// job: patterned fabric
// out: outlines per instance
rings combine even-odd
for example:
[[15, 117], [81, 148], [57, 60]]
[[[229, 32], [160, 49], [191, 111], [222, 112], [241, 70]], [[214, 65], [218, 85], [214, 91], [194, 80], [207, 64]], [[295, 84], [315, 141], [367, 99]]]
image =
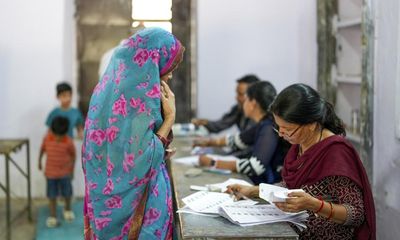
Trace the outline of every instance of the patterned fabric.
[[68, 135], [72, 138], [74, 137], [73, 130], [74, 128], [79, 126], [83, 126], [83, 117], [81, 112], [77, 109], [72, 107], [67, 110], [65, 110], [59, 107], [58, 107], [54, 109], [53, 109], [46, 119], [46, 124], [49, 128], [55, 117], [60, 116], [68, 118], [69, 122]]
[[240, 149], [244, 149], [252, 145], [251, 157], [239, 159], [236, 163], [236, 167], [237, 171], [248, 176], [255, 184], [264, 183], [275, 183], [281, 181], [280, 172], [278, 172], [278, 167], [283, 165], [284, 153], [277, 134], [272, 127], [272, 119], [268, 117], [260, 121], [253, 127], [239, 134], [227, 136], [226, 141], [231, 148], [235, 150]]
[[168, 32], [159, 28], [147, 28], [133, 35], [118, 46], [114, 53], [105, 73], [95, 88], [91, 99], [85, 127], [84, 140], [82, 148], [82, 163], [85, 176], [85, 203], [84, 207], [85, 239], [105, 239], [109, 240], [130, 239], [171, 239], [173, 230], [173, 213], [170, 181], [164, 161], [164, 147], [159, 138], [155, 134], [162, 124], [160, 93], [160, 77], [172, 71], [182, 58], [184, 48], [176, 38]]
[[347, 210], [347, 218], [345, 224], [338, 224], [323, 217], [314, 215], [312, 212], [309, 212], [310, 216], [306, 224], [307, 228], [301, 232], [297, 231], [300, 235], [300, 239], [305, 239], [309, 240], [316, 239], [341, 239], [345, 240], [350, 239], [354, 239], [354, 230], [364, 222], [364, 205], [362, 191], [353, 181], [346, 177], [340, 176], [332, 176], [322, 179], [322, 180], [310, 185], [304, 185], [300, 187], [311, 195], [315, 197], [321, 196], [325, 199], [332, 199], [331, 202], [338, 204], [343, 204]]
[[[352, 145], [346, 139], [341, 136], [333, 135], [313, 145], [298, 158], [299, 145], [293, 145], [286, 156], [282, 173], [282, 177], [289, 189], [295, 189], [305, 185], [313, 185], [327, 177], [337, 176], [346, 177], [362, 191], [362, 195], [364, 214], [364, 220], [360, 226], [354, 227], [354, 233], [353, 238], [365, 240], [372, 240], [376, 239], [376, 231], [375, 208], [371, 189], [367, 175], [358, 154]], [[328, 221], [321, 221], [320, 228], [329, 227], [324, 224]], [[341, 239], [339, 234], [336, 239]], [[351, 194], [357, 194], [356, 192]], [[349, 204], [347, 202], [342, 203]]]
[[45, 176], [51, 179], [60, 178], [71, 175], [73, 172], [74, 167], [74, 163], [76, 155], [75, 147], [71, 138], [67, 136], [64, 136], [59, 139], [56, 135], [49, 131], [44, 138], [41, 146], [41, 150], [46, 153], [47, 157], [45, 167]]

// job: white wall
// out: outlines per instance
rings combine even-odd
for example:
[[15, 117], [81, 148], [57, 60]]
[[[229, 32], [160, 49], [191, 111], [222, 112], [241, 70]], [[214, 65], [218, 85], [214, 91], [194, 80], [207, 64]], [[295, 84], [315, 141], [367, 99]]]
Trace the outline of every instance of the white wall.
[[[31, 148], [32, 191], [34, 196], [45, 196], [45, 179], [42, 172], [38, 172], [37, 165], [38, 151], [42, 138], [46, 132], [45, 119], [50, 110], [58, 104], [55, 95], [55, 85], [61, 81], [69, 81], [76, 90], [75, 77], [75, 67], [73, 63], [76, 56], [75, 52], [74, 7], [74, 2], [67, 0], [60, 1], [48, 0], [33, 1], [25, 0], [18, 0], [10, 1], [0, 0], [0, 27], [1, 31], [0, 46], [0, 138], [30, 138]], [[11, 174], [12, 196], [25, 196], [26, 185], [19, 173], [13, 168]], [[78, 158], [76, 168], [77, 176], [74, 182], [76, 193], [82, 192], [82, 178], [80, 174], [80, 158]], [[25, 167], [24, 151], [13, 155], [16, 161]], [[4, 157], [1, 156], [0, 181], [4, 184]], [[78, 142], [76, 151], [80, 153], [80, 147]], [[77, 99], [76, 93], [74, 97], [75, 103]], [[4, 196], [1, 190], [0, 196]]]
[[395, 98], [400, 92], [395, 92], [395, 84], [400, 81], [400, 20], [399, 16], [400, 12], [400, 6], [398, 0], [389, 0], [385, 1], [373, 0], [369, 0], [374, 4], [375, 16], [376, 41], [375, 46], [375, 76], [374, 121], [374, 157], [373, 174], [374, 194], [377, 213], [377, 239], [397, 239], [400, 234], [399, 221], [400, 215], [400, 141], [395, 138]]
[[279, 91], [290, 84], [297, 82], [304, 82], [316, 88], [317, 69], [316, 0], [304, 0], [300, 1], [284, 0], [198, 0], [198, 40], [198, 117], [218, 118], [235, 103], [235, 92], [236, 80], [245, 74], [254, 73], [262, 79], [271, 81]]

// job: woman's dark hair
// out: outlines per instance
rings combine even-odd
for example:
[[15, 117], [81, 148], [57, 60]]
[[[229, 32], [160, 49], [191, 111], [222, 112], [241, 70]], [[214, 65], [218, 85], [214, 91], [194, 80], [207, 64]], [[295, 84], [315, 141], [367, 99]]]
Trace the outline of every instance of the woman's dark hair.
[[269, 110], [271, 104], [274, 100], [276, 96], [276, 90], [275, 88], [270, 82], [266, 81], [262, 81], [251, 84], [250, 86], [249, 86], [246, 93], [248, 98], [251, 100], [255, 99], [262, 109], [264, 111], [268, 114]]
[[65, 135], [68, 131], [69, 127], [69, 122], [68, 118], [63, 117], [59, 116], [57, 117], [55, 117], [51, 123], [51, 124], [50, 128], [53, 133], [57, 135], [61, 136]]
[[333, 133], [345, 136], [346, 132], [342, 121], [335, 113], [333, 105], [326, 101], [319, 95], [317, 91], [305, 84], [293, 84], [284, 89], [275, 99], [271, 106], [271, 112], [288, 122], [303, 125], [317, 122], [321, 127], [326, 128], [333, 132]]
[[70, 86], [71, 85], [65, 82], [63, 82], [58, 84], [57, 83], [56, 89], [57, 95], [58, 97], [61, 93], [66, 92], [67, 92], [67, 91], [72, 93], [72, 87]]

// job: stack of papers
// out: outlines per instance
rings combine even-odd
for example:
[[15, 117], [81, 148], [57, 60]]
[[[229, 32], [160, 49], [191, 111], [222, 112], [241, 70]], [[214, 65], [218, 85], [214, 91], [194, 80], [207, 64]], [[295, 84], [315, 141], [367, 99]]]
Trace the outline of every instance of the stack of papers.
[[224, 192], [227, 190], [227, 186], [235, 184], [239, 184], [247, 186], [251, 186], [253, 185], [244, 180], [234, 178], [230, 178], [226, 181], [221, 183], [211, 184], [206, 185], [209, 191], [215, 191]]
[[200, 191], [181, 199], [187, 205], [176, 212], [181, 213], [186, 213], [212, 217], [217, 217], [221, 216], [233, 223], [242, 226], [251, 226], [255, 225], [279, 222], [290, 222], [295, 224], [301, 228], [305, 228], [304, 221], [307, 219], [308, 215], [305, 211], [297, 213], [287, 213], [282, 211], [273, 205], [270, 204], [266, 205], [256, 205], [257, 201], [249, 200], [234, 201], [232, 197], [229, 194], [223, 193], [204, 191]]
[[300, 189], [292, 189], [290, 190], [286, 188], [277, 186], [275, 185], [261, 183], [259, 186], [259, 196], [270, 203], [279, 202], [285, 202], [289, 197], [288, 198], [288, 193], [293, 192], [304, 192], [304, 190]]
[[199, 191], [184, 198], [182, 200], [186, 205], [189, 209], [195, 212], [205, 214], [211, 214], [218, 215], [218, 208], [222, 205], [226, 204], [224, 205], [232, 204], [234, 201], [229, 194], [223, 193], [203, 191]]
[[[199, 166], [199, 156], [197, 155], [192, 155], [194, 156], [190, 156], [178, 158], [173, 158], [173, 160], [174, 162], [186, 165], [193, 166]], [[228, 160], [234, 161], [238, 160], [238, 158], [234, 156], [229, 156], [211, 154], [207, 154], [207, 156], [215, 160], [219, 160], [230, 161]]]
[[306, 227], [304, 223], [308, 217], [308, 214], [304, 211], [296, 213], [287, 213], [282, 211], [273, 205], [269, 204], [267, 205], [262, 205], [224, 205], [219, 208], [219, 214], [227, 219], [231, 222], [238, 225], [243, 226], [251, 226], [255, 225], [271, 223], [280, 222], [290, 222], [296, 225], [301, 228], [305, 228]]

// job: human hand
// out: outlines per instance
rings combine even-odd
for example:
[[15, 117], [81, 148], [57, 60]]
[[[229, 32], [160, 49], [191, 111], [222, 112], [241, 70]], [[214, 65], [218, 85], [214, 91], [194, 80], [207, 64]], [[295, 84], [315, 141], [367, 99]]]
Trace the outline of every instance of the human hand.
[[205, 155], [200, 155], [199, 158], [199, 165], [202, 166], [211, 166], [211, 163], [213, 159]]
[[259, 193], [258, 195], [259, 190], [258, 186], [249, 186], [238, 184], [227, 185], [227, 193], [235, 195], [236, 199], [238, 200], [247, 197], [251, 198], [254, 197], [258, 197]]
[[316, 211], [317, 209], [320, 205], [320, 200], [311, 196], [311, 195], [305, 192], [297, 191], [299, 192], [294, 192], [288, 193], [288, 197], [285, 202], [275, 202], [276, 206], [283, 211], [288, 212], [299, 212], [305, 210], [307, 210]]
[[165, 151], [165, 160], [167, 160], [171, 159], [171, 157], [176, 153], [176, 149], [175, 147], [173, 148], [167, 148]]
[[206, 147], [210, 145], [210, 139], [206, 138], [197, 138], [199, 139], [195, 139], [193, 142], [193, 147], [198, 146], [202, 147]]
[[175, 120], [176, 113], [175, 100], [175, 96], [171, 89], [170, 89], [168, 85], [165, 81], [161, 81], [161, 98], [162, 108], [164, 120], [172, 120], [173, 123]]
[[194, 125], [199, 126], [205, 125], [209, 122], [208, 121], [207, 119], [192, 119], [191, 121]]

